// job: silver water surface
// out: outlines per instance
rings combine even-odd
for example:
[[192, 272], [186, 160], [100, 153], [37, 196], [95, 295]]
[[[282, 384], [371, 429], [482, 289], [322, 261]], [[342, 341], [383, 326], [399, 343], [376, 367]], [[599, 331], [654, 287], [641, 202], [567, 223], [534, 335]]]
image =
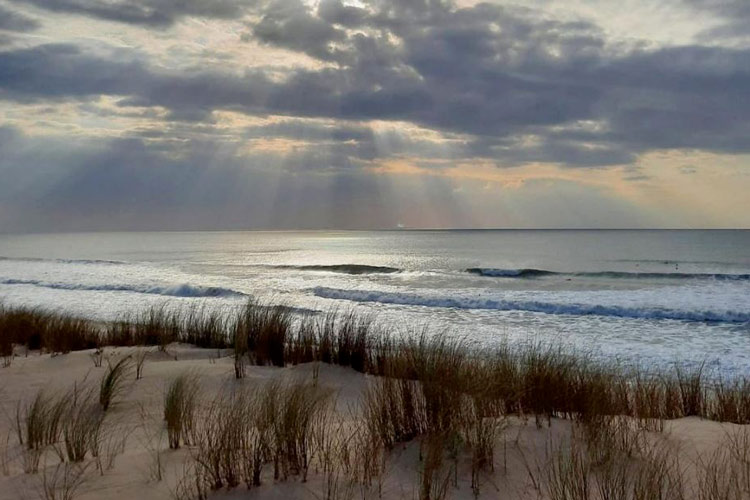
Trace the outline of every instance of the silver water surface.
[[454, 231], [103, 233], [0, 236], [0, 297], [7, 304], [48, 307], [100, 319], [113, 319], [126, 312], [162, 303], [230, 308], [240, 305], [251, 295], [314, 310], [341, 306], [376, 312], [381, 321], [402, 328], [427, 324], [435, 331], [445, 330], [482, 346], [504, 341], [553, 340], [594, 351], [598, 355], [643, 363], [704, 360], [724, 372], [750, 372], [750, 231]]

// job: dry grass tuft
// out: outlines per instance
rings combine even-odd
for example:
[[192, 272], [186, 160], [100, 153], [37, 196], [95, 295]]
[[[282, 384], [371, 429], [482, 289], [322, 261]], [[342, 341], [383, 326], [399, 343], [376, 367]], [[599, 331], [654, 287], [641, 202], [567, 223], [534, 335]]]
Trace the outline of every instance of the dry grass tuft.
[[179, 376], [171, 382], [167, 388], [164, 399], [164, 418], [166, 422], [169, 446], [172, 450], [179, 448], [181, 443], [190, 444], [190, 440], [195, 424], [195, 411], [199, 396], [199, 377], [194, 373], [188, 372]]
[[298, 476], [304, 481], [316, 451], [314, 437], [324, 423], [322, 416], [326, 410], [330, 395], [319, 388], [307, 383], [275, 380], [255, 389], [238, 388], [228, 389], [220, 394], [201, 411], [195, 430], [195, 446], [191, 453], [198, 473], [214, 489], [237, 486], [243, 482], [249, 487], [261, 485], [263, 469], [272, 465], [274, 480], [283, 480], [291, 476]]
[[130, 356], [122, 358], [113, 365], [111, 362], [108, 362], [108, 367], [106, 372], [102, 378], [100, 383], [99, 400], [102, 410], [106, 412], [110, 407], [123, 392], [125, 389], [125, 381], [130, 365]]
[[421, 470], [419, 472], [420, 479], [419, 484], [419, 496], [420, 500], [441, 500], [447, 498], [450, 486], [451, 472], [446, 466], [444, 444], [447, 436], [439, 433], [428, 435], [421, 444], [422, 454], [423, 458]]
[[704, 415], [705, 395], [703, 376], [704, 363], [693, 369], [682, 368], [679, 364], [675, 368], [677, 380], [679, 385], [682, 408], [682, 416], [699, 416]]
[[644, 451], [635, 467], [633, 474], [633, 500], [652, 500], [656, 499], [671, 500], [685, 500], [684, 482], [680, 465], [676, 454], [669, 447], [658, 444], [652, 448]]
[[547, 470], [547, 494], [551, 500], [589, 500], [593, 488], [591, 483], [592, 465], [583, 447], [574, 438], [567, 445], [562, 445], [553, 451], [552, 458]]
[[39, 390], [33, 400], [24, 406], [20, 404], [17, 408], [17, 417], [19, 441], [29, 449], [41, 449], [59, 442], [62, 421], [68, 407], [68, 401], [65, 395], [58, 397], [48, 394], [43, 390]]
[[721, 379], [715, 384], [713, 392], [714, 398], [710, 403], [707, 416], [714, 420], [725, 422], [730, 422], [743, 425], [750, 424], [750, 380], [744, 377], [728, 382]]
[[728, 434], [725, 443], [731, 457], [732, 467], [734, 467], [736, 472], [736, 478], [740, 489], [745, 495], [750, 496], [750, 428], [746, 427], [742, 427]]
[[271, 306], [253, 301], [249, 301], [239, 315], [235, 324], [236, 332], [234, 336], [235, 344], [239, 337], [243, 337], [242, 342], [246, 344], [247, 350], [252, 353], [254, 364], [284, 367], [287, 342], [291, 338], [292, 316], [292, 309], [282, 305]]
[[42, 500], [73, 500], [80, 488], [87, 480], [88, 464], [70, 463], [60, 463], [52, 468], [44, 467], [41, 477], [41, 486], [38, 490], [39, 496]]
[[228, 320], [225, 314], [219, 310], [213, 310], [202, 308], [189, 309], [181, 321], [183, 329], [178, 340], [204, 348], [222, 349], [228, 346], [230, 339], [228, 333]]
[[70, 402], [63, 423], [63, 437], [67, 459], [71, 462], [80, 463], [84, 461], [88, 452], [95, 457], [98, 453], [99, 445], [102, 439], [104, 418], [104, 412], [96, 401], [92, 390], [80, 390], [76, 387], [68, 393], [67, 398]]
[[136, 349], [134, 355], [136, 380], [140, 380], [143, 375], [143, 369], [147, 358], [150, 352], [144, 347], [140, 347]]

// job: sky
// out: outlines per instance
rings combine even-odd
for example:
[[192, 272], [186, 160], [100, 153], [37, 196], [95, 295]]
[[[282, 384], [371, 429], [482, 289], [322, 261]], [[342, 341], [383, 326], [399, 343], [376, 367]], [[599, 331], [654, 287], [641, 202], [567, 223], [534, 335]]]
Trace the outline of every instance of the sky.
[[492, 2], [405, 0], [0, 0], [0, 232], [137, 230], [463, 228], [750, 228], [750, 2], [743, 0], [538, 0]]

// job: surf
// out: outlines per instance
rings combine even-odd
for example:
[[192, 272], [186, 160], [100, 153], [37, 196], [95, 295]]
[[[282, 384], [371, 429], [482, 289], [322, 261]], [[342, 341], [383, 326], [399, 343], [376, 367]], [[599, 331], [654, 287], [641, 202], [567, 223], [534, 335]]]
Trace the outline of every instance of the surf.
[[313, 288], [313, 295], [321, 298], [345, 300], [364, 303], [370, 302], [399, 305], [443, 308], [530, 312], [550, 315], [595, 316], [653, 320], [674, 320], [692, 322], [737, 323], [750, 323], [750, 313], [742, 311], [683, 310], [660, 307], [648, 307], [575, 303], [557, 303], [544, 301], [526, 300], [473, 298], [466, 297], [458, 298], [442, 296], [432, 297], [406, 293], [363, 290], [350, 290], [322, 287]]
[[247, 296], [242, 292], [228, 288], [209, 286], [198, 286], [185, 283], [164, 285], [142, 285], [108, 284], [92, 285], [76, 283], [49, 282], [38, 280], [10, 279], [2, 279], [0, 285], [28, 285], [37, 287], [61, 290], [80, 291], [127, 292], [171, 296], [176, 297], [232, 297]]

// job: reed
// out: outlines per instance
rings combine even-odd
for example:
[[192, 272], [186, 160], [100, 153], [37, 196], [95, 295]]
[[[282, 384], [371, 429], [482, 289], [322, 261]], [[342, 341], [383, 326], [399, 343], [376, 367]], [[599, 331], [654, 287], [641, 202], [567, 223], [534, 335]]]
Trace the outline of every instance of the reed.
[[704, 415], [705, 401], [705, 390], [703, 378], [704, 363], [701, 363], [698, 367], [690, 369], [676, 365], [675, 369], [677, 380], [679, 385], [683, 416], [699, 416]]
[[239, 314], [235, 324], [236, 332], [234, 338], [236, 343], [238, 336], [244, 337], [243, 342], [246, 341], [248, 351], [253, 354], [253, 360], [256, 364], [263, 365], [285, 366], [286, 345], [291, 336], [292, 318], [292, 310], [286, 306], [280, 305], [273, 306], [260, 303], [250, 300]]
[[671, 500], [684, 500], [686, 496], [682, 471], [677, 457], [673, 450], [666, 446], [655, 446], [643, 452], [633, 471], [632, 488], [632, 500], [652, 500], [656, 499]]
[[[584, 352], [574, 352], [555, 345], [534, 343], [512, 346], [507, 344], [479, 353], [447, 334], [432, 334], [426, 331], [409, 331], [398, 337], [378, 327], [373, 317], [358, 315], [354, 310], [298, 315], [289, 307], [251, 301], [235, 313], [226, 314], [203, 307], [175, 308], [164, 304], [136, 314], [127, 315], [101, 329], [91, 321], [36, 309], [0, 306], [0, 353], [9, 365], [13, 349], [18, 346], [55, 353], [94, 347], [94, 364], [101, 362], [104, 345], [141, 346], [154, 345], [165, 351], [170, 342], [181, 341], [212, 348], [231, 347], [235, 352], [235, 378], [243, 378], [247, 360], [259, 365], [279, 365], [315, 362], [338, 364], [365, 373], [418, 383], [388, 383], [373, 389], [372, 404], [379, 398], [403, 409], [380, 412], [383, 418], [389, 413], [385, 442], [393, 443], [427, 431], [454, 428], [454, 422], [466, 408], [465, 399], [479, 394], [505, 414], [533, 415], [538, 425], [557, 416], [585, 423], [616, 414], [636, 417], [644, 430], [661, 431], [665, 420], [690, 415], [737, 423], [750, 423], [750, 382], [743, 378], [711, 384], [702, 365], [692, 368], [679, 365], [670, 371], [657, 372], [625, 369], [617, 365], [598, 363]], [[144, 357], [137, 356], [140, 369]], [[413, 418], [427, 419], [417, 424]]]
[[245, 375], [245, 359], [248, 354], [248, 337], [241, 322], [238, 323], [234, 330], [233, 328], [231, 341], [233, 346], [234, 354], [234, 373], [236, 379], [242, 379]]
[[[707, 407], [708, 418], [719, 421], [740, 424], [750, 424], [750, 380], [743, 377], [728, 382], [721, 378], [713, 387], [713, 392], [709, 392], [707, 399]], [[709, 396], [713, 394], [713, 399]]]
[[440, 433], [427, 436], [421, 444], [423, 449], [423, 458], [421, 470], [419, 472], [419, 500], [442, 500], [447, 498], [450, 486], [450, 481], [451, 475], [450, 471], [446, 470], [444, 444], [446, 436]]
[[13, 360], [14, 354], [14, 344], [9, 339], [4, 337], [0, 337], [0, 356], [2, 359], [2, 364], [3, 368], [7, 368], [11, 366]]
[[750, 429], [746, 427], [742, 427], [728, 433], [724, 443], [730, 455], [730, 462], [735, 471], [735, 475], [738, 487], [746, 495], [750, 496]]
[[68, 394], [69, 406], [63, 422], [63, 435], [66, 454], [68, 461], [78, 463], [83, 462], [89, 450], [93, 457], [97, 455], [102, 436], [104, 419], [104, 413], [94, 398], [93, 390], [80, 390], [75, 386]]
[[741, 484], [740, 471], [730, 449], [722, 446], [707, 457], [700, 457], [698, 462], [699, 472], [698, 477], [697, 496], [698, 500], [736, 500], [744, 498]]
[[42, 347], [42, 337], [50, 318], [51, 314], [47, 312], [37, 308], [10, 307], [0, 304], [0, 337], [7, 343], [27, 346], [28, 350], [40, 350]]
[[169, 310], [165, 305], [149, 308], [134, 319], [131, 323], [133, 341], [135, 345], [157, 345], [161, 351], [165, 351], [168, 345], [173, 342], [179, 340], [182, 326], [180, 312], [176, 310]]
[[12, 354], [12, 345], [23, 345], [29, 350], [42, 350], [54, 354], [64, 354], [74, 350], [90, 349], [98, 346], [100, 338], [100, 331], [91, 321], [62, 314], [44, 311], [40, 309], [18, 308], [12, 308], [0, 305], [0, 350], [6, 355]]
[[173, 449], [178, 449], [181, 443], [189, 444], [195, 425], [195, 415], [199, 394], [199, 379], [195, 373], [190, 372], [182, 374], [173, 380], [167, 387], [164, 398], [164, 418], [167, 428], [169, 447]]
[[336, 321], [338, 313], [336, 309], [331, 309], [322, 316], [316, 324], [316, 330], [318, 345], [317, 357], [319, 361], [329, 364], [333, 363], [335, 358], [336, 332]]
[[144, 365], [149, 353], [148, 349], [140, 347], [134, 352], [135, 368], [135, 372], [136, 380], [140, 380], [142, 378]]
[[42, 332], [42, 346], [44, 350], [53, 354], [65, 354], [75, 350], [93, 349], [99, 345], [99, 330], [90, 322], [83, 319], [54, 314], [48, 317], [48, 320]]
[[632, 486], [631, 472], [632, 468], [629, 460], [623, 456], [615, 455], [599, 465], [595, 470], [596, 484], [596, 490], [601, 500], [627, 500], [631, 494]]
[[553, 451], [552, 459], [547, 471], [547, 494], [551, 500], [589, 500], [593, 491], [591, 478], [592, 474], [592, 466], [588, 456], [581, 445], [572, 438], [570, 442]]
[[116, 400], [125, 390], [125, 379], [130, 366], [131, 358], [128, 356], [122, 358], [114, 364], [108, 361], [108, 367], [106, 372], [103, 376], [100, 383], [99, 400], [102, 410], [106, 412]]
[[303, 315], [299, 320], [296, 330], [291, 336], [287, 347], [286, 360], [293, 365], [312, 362], [318, 360], [320, 343], [317, 337], [317, 326], [316, 318], [312, 315]]
[[217, 309], [212, 310], [202, 307], [190, 309], [178, 320], [182, 325], [182, 329], [178, 337], [180, 341], [204, 348], [222, 349], [228, 346], [230, 339], [228, 324], [228, 320], [223, 312]]
[[69, 405], [68, 398], [64, 394], [57, 397], [43, 390], [39, 390], [32, 400], [25, 403], [19, 402], [16, 407], [15, 424], [19, 443], [24, 447], [23, 458], [23, 468], [26, 473], [34, 473], [38, 471], [39, 462], [44, 451], [47, 447], [55, 445], [60, 441], [64, 420]]
[[378, 379], [369, 386], [363, 397], [363, 413], [370, 433], [382, 442], [385, 449], [392, 449], [395, 444], [412, 440], [427, 431], [427, 420], [423, 395], [419, 383], [411, 380], [384, 377]]
[[47, 468], [45, 467], [41, 476], [40, 486], [38, 492], [41, 499], [46, 500], [73, 500], [82, 486], [88, 478], [88, 464], [70, 463], [59, 463], [53, 467]]
[[41, 389], [31, 402], [22, 408], [23, 416], [17, 420], [24, 422], [24, 442], [28, 449], [41, 449], [56, 443], [60, 440], [61, 424], [68, 407], [68, 400], [64, 395], [57, 397], [49, 394]]
[[313, 457], [316, 429], [325, 424], [325, 419], [318, 418], [326, 409], [330, 394], [308, 383], [273, 380], [256, 389], [238, 388], [227, 388], [201, 410], [195, 430], [195, 449], [191, 452], [199, 474], [206, 478], [212, 489], [227, 487], [233, 488], [244, 482], [249, 487], [260, 485], [264, 468], [272, 465], [274, 480], [284, 480], [292, 475], [305, 479]]

